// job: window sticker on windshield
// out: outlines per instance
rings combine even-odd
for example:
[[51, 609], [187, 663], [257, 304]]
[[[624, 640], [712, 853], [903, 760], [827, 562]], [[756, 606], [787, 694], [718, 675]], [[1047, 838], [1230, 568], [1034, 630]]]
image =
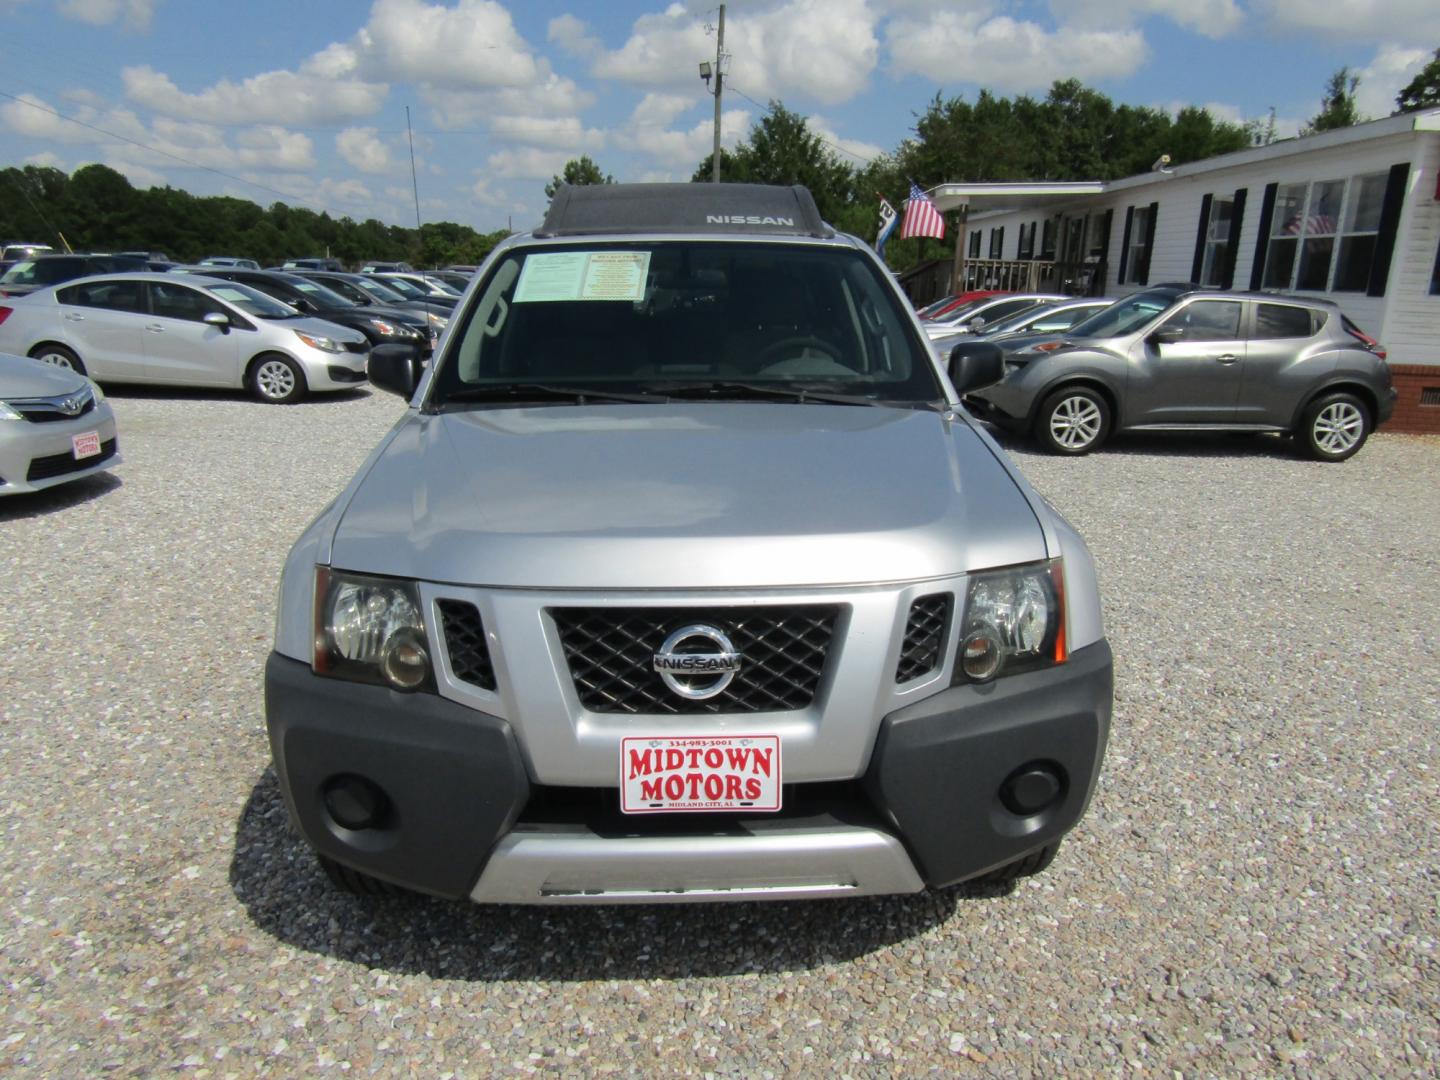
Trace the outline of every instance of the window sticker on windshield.
[[514, 302], [548, 302], [586, 300], [637, 301], [643, 299], [650, 258], [650, 252], [610, 252], [594, 251], [533, 254], [527, 258], [514, 294]]

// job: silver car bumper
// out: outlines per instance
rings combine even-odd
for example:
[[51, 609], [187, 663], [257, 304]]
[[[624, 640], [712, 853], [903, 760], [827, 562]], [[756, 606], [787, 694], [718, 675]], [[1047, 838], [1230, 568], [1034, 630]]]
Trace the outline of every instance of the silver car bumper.
[[[0, 421], [0, 496], [38, 491], [104, 471], [120, 463], [114, 416], [107, 402], [102, 402], [95, 410], [72, 420], [37, 422], [26, 420]], [[73, 437], [95, 432], [103, 451], [92, 457], [75, 459]]]

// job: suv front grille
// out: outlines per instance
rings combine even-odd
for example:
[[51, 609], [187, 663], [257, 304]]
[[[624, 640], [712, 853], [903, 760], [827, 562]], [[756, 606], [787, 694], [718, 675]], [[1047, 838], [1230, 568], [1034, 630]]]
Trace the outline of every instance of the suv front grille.
[[[813, 702], [832, 640], [839, 605], [710, 608], [551, 608], [579, 700], [588, 711], [607, 713], [739, 713], [806, 709]], [[712, 699], [694, 700], [674, 693], [653, 668], [654, 657], [670, 633], [689, 624], [705, 624], [724, 632], [742, 658], [741, 667], [727, 687]]]
[[911, 605], [904, 639], [896, 671], [895, 682], [902, 683], [926, 675], [939, 666], [942, 654], [941, 649], [950, 619], [951, 593], [940, 593], [917, 598]]
[[456, 678], [486, 690], [494, 691], [497, 685], [481, 616], [473, 604], [461, 600], [441, 599], [436, 602], [441, 618], [441, 626], [452, 672]]

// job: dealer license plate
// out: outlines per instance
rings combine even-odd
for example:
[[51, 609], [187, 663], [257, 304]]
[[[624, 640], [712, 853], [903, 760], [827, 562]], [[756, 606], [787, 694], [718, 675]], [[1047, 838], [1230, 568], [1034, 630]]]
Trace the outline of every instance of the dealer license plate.
[[100, 454], [101, 450], [101, 445], [98, 431], [91, 431], [72, 436], [72, 448], [74, 459], [79, 460]]
[[647, 737], [626, 737], [621, 740], [620, 767], [621, 809], [628, 814], [667, 812], [778, 811], [781, 807], [781, 756], [779, 735], [740, 735]]

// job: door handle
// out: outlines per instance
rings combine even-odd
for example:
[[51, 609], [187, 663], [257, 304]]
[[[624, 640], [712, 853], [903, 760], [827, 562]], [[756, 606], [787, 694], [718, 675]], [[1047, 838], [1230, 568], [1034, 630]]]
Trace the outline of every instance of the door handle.
[[146, 331], [154, 333], [164, 333], [164, 327], [159, 324], [148, 324], [145, 328]]
[[1215, 357], [1216, 361], [1225, 365], [1230, 365], [1235, 363], [1240, 359], [1236, 354], [1226, 353]]
[[70, 313], [66, 312], [65, 316], [66, 321], [77, 322], [83, 322], [85, 317], [77, 313]]

